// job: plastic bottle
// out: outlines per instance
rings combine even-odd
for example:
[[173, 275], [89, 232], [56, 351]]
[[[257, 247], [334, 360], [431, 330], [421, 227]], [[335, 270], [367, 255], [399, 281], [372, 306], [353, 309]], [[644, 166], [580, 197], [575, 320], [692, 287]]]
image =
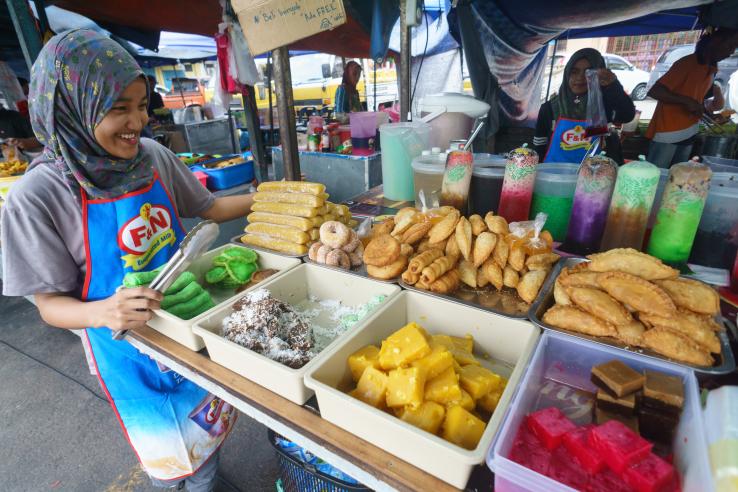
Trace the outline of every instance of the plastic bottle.
[[658, 167], [646, 161], [644, 156], [639, 156], [640, 160], [626, 164], [619, 169], [613, 193], [601, 246], [602, 251], [616, 248], [627, 247], [641, 250], [648, 220], [655, 196], [659, 181], [660, 172]]
[[466, 150], [454, 150], [447, 154], [446, 162], [441, 191], [440, 204], [443, 206], [452, 206], [459, 210], [463, 215], [466, 211], [473, 166], [473, 155], [471, 151]]
[[684, 263], [688, 260], [706, 201], [712, 176], [712, 172], [708, 166], [697, 162], [691, 161], [677, 164], [671, 167], [668, 179], [657, 215], [656, 222], [652, 231], [648, 247], [648, 253], [666, 262], [673, 263]]
[[585, 159], [580, 166], [572, 207], [572, 211], [565, 240], [562, 249], [567, 252], [580, 255], [586, 255], [597, 251], [600, 245], [607, 218], [611, 198], [618, 171], [617, 164], [603, 154]]
[[527, 221], [528, 217], [535, 183], [536, 171], [539, 157], [535, 150], [529, 148], [525, 145], [512, 151], [508, 154], [501, 194], [498, 214], [505, 218], [509, 222]]

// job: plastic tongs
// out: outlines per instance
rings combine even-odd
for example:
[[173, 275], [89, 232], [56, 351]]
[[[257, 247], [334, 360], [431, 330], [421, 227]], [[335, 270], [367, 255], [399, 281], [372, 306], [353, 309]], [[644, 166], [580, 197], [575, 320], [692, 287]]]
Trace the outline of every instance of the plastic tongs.
[[[213, 220], [207, 220], [197, 224], [186, 236], [182, 241], [179, 247], [169, 260], [150, 284], [148, 288], [164, 293], [179, 276], [182, 273], [197, 259], [208, 250], [219, 234], [219, 226]], [[119, 340], [126, 334], [128, 330], [120, 330], [113, 333], [112, 338], [115, 340]]]
[[701, 119], [711, 131], [721, 134], [725, 134], [725, 129], [719, 124], [710, 116], [707, 114], [703, 114]]

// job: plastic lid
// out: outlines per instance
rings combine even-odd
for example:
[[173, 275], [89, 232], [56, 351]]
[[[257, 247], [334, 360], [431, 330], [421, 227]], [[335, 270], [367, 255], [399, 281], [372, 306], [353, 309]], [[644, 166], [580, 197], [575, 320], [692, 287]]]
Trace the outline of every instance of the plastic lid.
[[716, 173], [713, 173], [711, 180], [711, 186], [709, 191], [709, 195], [733, 198], [738, 200], [738, 174], [723, 172]]
[[445, 170], [445, 159], [441, 160], [434, 155], [430, 155], [424, 156], [417, 157], [412, 161], [411, 165], [414, 171], [427, 174], [443, 174]]
[[463, 113], [472, 118], [478, 118], [488, 113], [490, 109], [490, 105], [485, 102], [479, 100], [470, 95], [454, 92], [444, 92], [425, 96], [421, 99], [418, 107], [421, 112], [433, 112], [444, 109], [448, 112], [456, 112]]
[[475, 164], [472, 174], [473, 176], [487, 178], [504, 178], [505, 168], [504, 164], [497, 164], [477, 165]]
[[550, 182], [576, 182], [579, 165], [571, 163], [544, 163], [537, 166], [536, 180], [544, 180]]
[[441, 151], [440, 147], [432, 147], [432, 148], [430, 152], [434, 154], [439, 154]]

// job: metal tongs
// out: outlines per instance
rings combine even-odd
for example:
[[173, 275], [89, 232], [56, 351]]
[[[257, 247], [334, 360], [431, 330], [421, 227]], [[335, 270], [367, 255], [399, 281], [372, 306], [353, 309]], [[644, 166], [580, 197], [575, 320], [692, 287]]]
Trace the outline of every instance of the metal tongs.
[[725, 129], [716, 121], [709, 115], [703, 112], [701, 119], [710, 130], [715, 133], [724, 134], [726, 133]]
[[[207, 220], [197, 224], [185, 237], [176, 251], [149, 285], [150, 288], [163, 294], [186, 269], [197, 259], [208, 250], [219, 234], [219, 226], [213, 220]], [[120, 330], [113, 333], [112, 338], [118, 340], [125, 336], [128, 330]]]
[[598, 151], [601, 144], [601, 140], [606, 135], [600, 135], [592, 137], [592, 141], [590, 146], [585, 153], [585, 154], [580, 163], [580, 167], [584, 162], [585, 160], [592, 157], [596, 155]]

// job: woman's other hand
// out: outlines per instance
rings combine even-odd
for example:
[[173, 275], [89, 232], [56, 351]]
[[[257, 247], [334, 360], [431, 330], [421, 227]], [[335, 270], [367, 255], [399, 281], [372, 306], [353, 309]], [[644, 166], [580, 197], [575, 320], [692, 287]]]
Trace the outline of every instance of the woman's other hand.
[[112, 296], [94, 304], [93, 327], [107, 327], [113, 330], [134, 330], [142, 328], [153, 315], [152, 311], [159, 308], [163, 296], [160, 292], [144, 287], [126, 288], [120, 290]]
[[610, 85], [617, 80], [617, 76], [610, 70], [601, 67], [598, 71], [598, 75], [600, 86], [605, 87]]

